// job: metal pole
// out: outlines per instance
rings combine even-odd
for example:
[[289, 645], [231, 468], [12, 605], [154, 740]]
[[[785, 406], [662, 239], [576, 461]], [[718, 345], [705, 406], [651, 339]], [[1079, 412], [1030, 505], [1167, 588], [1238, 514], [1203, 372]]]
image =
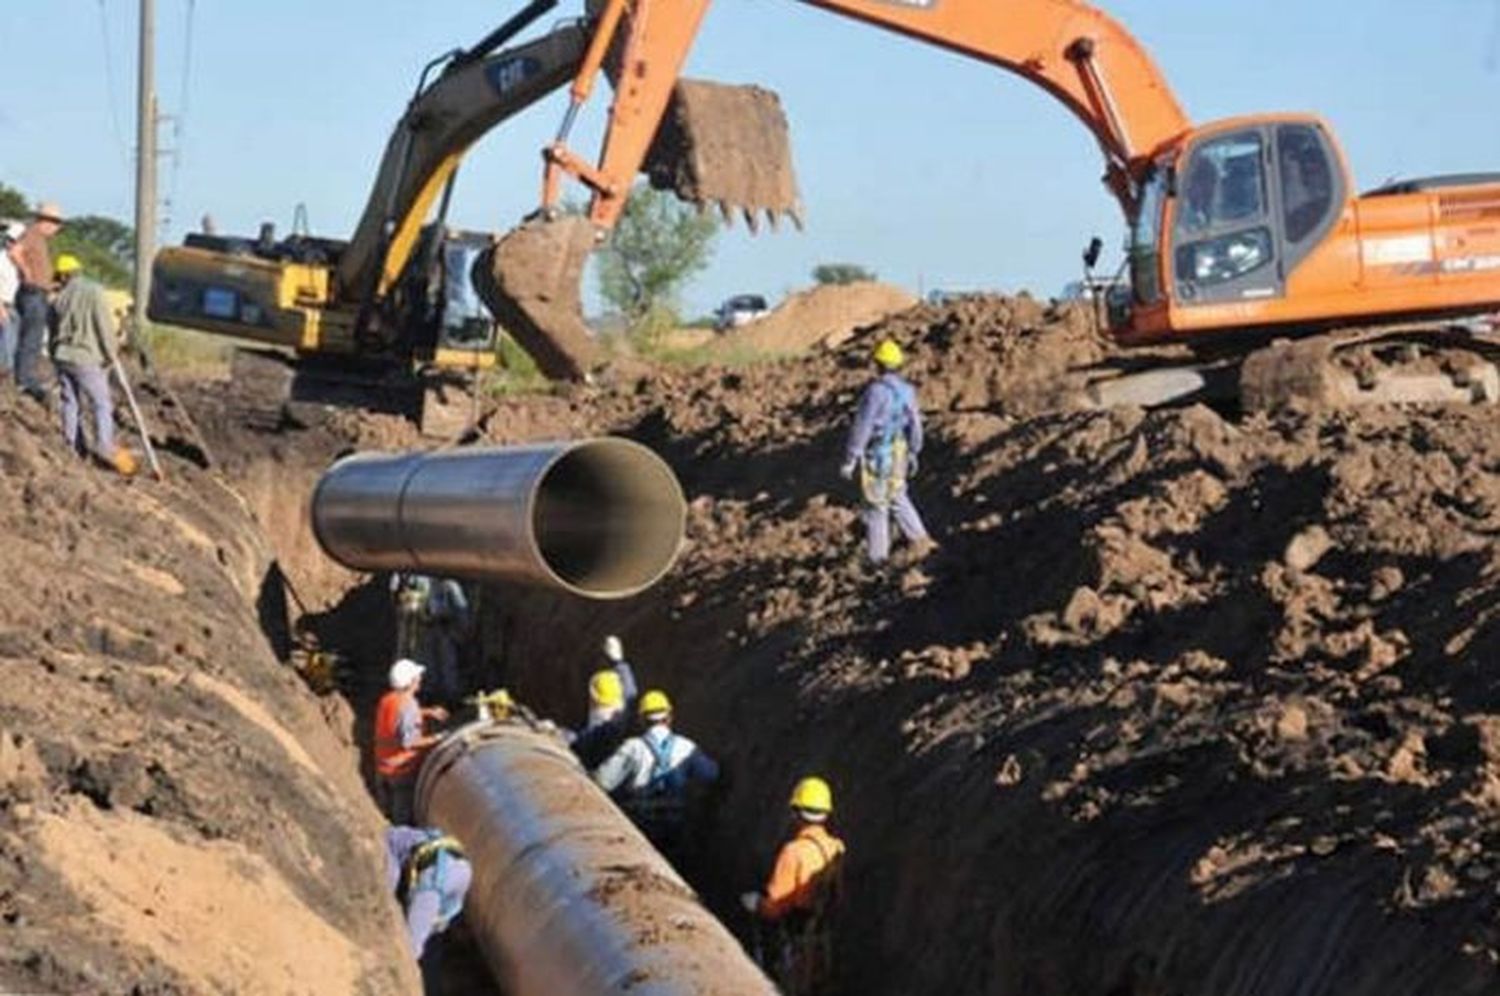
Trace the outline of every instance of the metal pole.
[[135, 262], [133, 316], [133, 334], [138, 342], [145, 325], [149, 295], [156, 220], [157, 113], [155, 93], [154, 70], [155, 0], [140, 0], [140, 11], [138, 69], [138, 118], [135, 220]]

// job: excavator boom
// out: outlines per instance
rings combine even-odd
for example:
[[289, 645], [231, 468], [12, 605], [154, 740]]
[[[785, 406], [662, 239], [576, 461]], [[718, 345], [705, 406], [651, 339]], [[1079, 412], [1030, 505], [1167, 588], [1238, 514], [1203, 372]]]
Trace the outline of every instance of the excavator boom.
[[[1440, 322], [1492, 313], [1500, 304], [1500, 265], [1493, 219], [1498, 186], [1488, 177], [1447, 178], [1432, 189], [1379, 191], [1360, 197], [1328, 125], [1312, 115], [1260, 114], [1193, 127], [1151, 58], [1119, 23], [1080, 0], [801, 0], [805, 4], [1014, 72], [1054, 96], [1091, 131], [1104, 155], [1106, 181], [1129, 225], [1131, 289], [1127, 300], [1111, 300], [1111, 334], [1126, 345], [1185, 340], [1202, 345], [1236, 332], [1244, 343], [1274, 335], [1306, 336], [1338, 328]], [[635, 176], [641, 171], [693, 201], [753, 219], [786, 210], [800, 219], [780, 108], [772, 96], [747, 86], [694, 94], [677, 78], [711, 0], [602, 0], [604, 7], [573, 88], [573, 102], [558, 140], [546, 150], [542, 218], [522, 236], [528, 245], [565, 256], [541, 265], [519, 241], [496, 258], [495, 286], [503, 296], [508, 270], [563, 282], [526, 288], [550, 313], [520, 309], [538, 339], [577, 296], [576, 281], [590, 247], [616, 224]], [[597, 164], [586, 161], [566, 146], [567, 132], [601, 69], [616, 83], [608, 130]], [[581, 181], [593, 192], [587, 216], [549, 233], [565, 176]], [[658, 155], [693, 164], [685, 173], [662, 169]]]
[[[480, 287], [491, 309], [532, 341], [570, 342], [584, 335], [578, 285], [588, 253], [618, 221], [635, 176], [644, 169], [652, 183], [704, 208], [715, 206], [727, 221], [741, 215], [753, 232], [762, 216], [774, 224], [785, 214], [801, 227], [803, 214], [792, 167], [786, 118], [776, 95], [764, 89], [681, 80], [679, 75], [711, 0], [606, 0], [572, 89], [572, 102], [558, 140], [545, 151], [542, 215], [503, 240]], [[1134, 216], [1142, 176], [1156, 150], [1191, 127], [1157, 67], [1129, 34], [1105, 14], [1076, 0], [941, 0], [800, 0], [805, 3], [1005, 68], [1046, 89], [1094, 133], [1106, 160], [1105, 180], [1128, 218]], [[597, 163], [590, 163], [565, 144], [573, 121], [602, 71], [616, 86], [607, 137]], [[586, 220], [558, 219], [564, 177], [582, 182], [592, 193]]]

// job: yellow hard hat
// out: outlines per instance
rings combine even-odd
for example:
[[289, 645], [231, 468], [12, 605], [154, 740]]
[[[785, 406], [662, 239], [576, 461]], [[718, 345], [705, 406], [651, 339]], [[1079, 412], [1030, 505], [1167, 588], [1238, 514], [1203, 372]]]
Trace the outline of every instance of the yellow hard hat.
[[614, 708], [623, 705], [624, 701], [623, 685], [619, 674], [613, 670], [600, 670], [593, 674], [589, 682], [589, 696], [592, 705], [602, 708]]
[[815, 776], [801, 779], [795, 786], [790, 799], [790, 806], [795, 809], [806, 810], [819, 813], [829, 813], [833, 809], [831, 788], [825, 780]]
[[55, 270], [57, 274], [64, 275], [75, 273], [82, 269], [82, 264], [78, 257], [69, 253], [63, 253], [57, 259], [55, 265]]
[[640, 701], [638, 710], [641, 717], [649, 719], [654, 717], [668, 715], [672, 710], [671, 702], [664, 692], [655, 689], [646, 691]]
[[887, 369], [893, 370], [902, 366], [905, 361], [904, 353], [899, 345], [894, 340], [886, 339], [877, 346], [873, 354], [874, 362]]

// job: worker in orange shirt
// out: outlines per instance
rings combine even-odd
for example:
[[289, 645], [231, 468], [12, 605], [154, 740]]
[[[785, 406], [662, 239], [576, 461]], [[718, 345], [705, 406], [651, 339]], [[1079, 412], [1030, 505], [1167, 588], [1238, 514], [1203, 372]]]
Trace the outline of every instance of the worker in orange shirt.
[[[830, 981], [832, 953], [830, 914], [838, 895], [844, 843], [830, 833], [826, 825], [833, 808], [831, 788], [823, 778], [807, 776], [796, 784], [789, 802], [796, 824], [794, 833], [781, 849], [764, 892], [747, 892], [741, 896], [742, 906], [759, 921], [774, 925], [772, 952], [757, 951], [758, 960], [773, 975], [783, 991], [794, 996], [808, 996], [821, 991]], [[772, 965], [764, 964], [769, 952]]]
[[412, 825], [415, 782], [425, 753], [441, 740], [441, 735], [425, 733], [424, 723], [428, 720], [443, 722], [449, 717], [447, 711], [440, 707], [422, 707], [417, 698], [425, 668], [411, 659], [403, 658], [393, 663], [388, 675], [389, 690], [379, 700], [374, 724], [373, 745], [378, 800], [387, 818], [395, 825]]

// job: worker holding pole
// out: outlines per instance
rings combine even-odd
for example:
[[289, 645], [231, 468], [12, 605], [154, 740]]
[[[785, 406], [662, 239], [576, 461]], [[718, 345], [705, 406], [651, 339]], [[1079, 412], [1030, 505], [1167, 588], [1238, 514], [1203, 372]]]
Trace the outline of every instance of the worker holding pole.
[[80, 455], [88, 453], [81, 424], [82, 398], [88, 398], [94, 417], [93, 451], [98, 459], [127, 478], [135, 474], [137, 467], [134, 455], [115, 441], [113, 404], [105, 365], [117, 364], [113, 315], [102, 286], [82, 275], [82, 264], [76, 256], [64, 252], [57, 260], [54, 277], [61, 288], [55, 303], [51, 356], [58, 375], [61, 404], [61, 423], [65, 442]]

